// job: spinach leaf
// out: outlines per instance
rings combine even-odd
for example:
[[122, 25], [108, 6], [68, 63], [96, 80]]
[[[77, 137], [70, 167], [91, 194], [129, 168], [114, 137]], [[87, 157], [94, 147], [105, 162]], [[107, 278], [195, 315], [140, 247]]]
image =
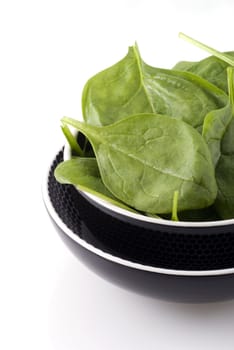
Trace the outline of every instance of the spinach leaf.
[[[205, 79], [219, 88], [223, 90], [227, 93], [228, 92], [227, 79], [227, 70], [228, 64], [222, 60], [214, 56], [210, 56], [198, 62], [187, 62], [185, 61], [179, 62], [172, 68], [175, 70], [185, 71], [190, 72], [199, 76]], [[228, 55], [234, 59], [234, 52], [226, 52], [225, 55]]]
[[218, 188], [218, 193], [217, 198], [215, 203], [216, 209], [220, 216], [224, 219], [229, 219], [234, 217], [234, 68], [229, 67], [227, 71], [228, 73], [228, 87], [230, 100], [232, 107], [233, 113], [233, 117], [226, 131], [222, 140], [221, 149], [222, 153], [216, 168], [216, 176]]
[[191, 73], [156, 68], [148, 65], [142, 60], [137, 45], [129, 48], [127, 56], [115, 65], [99, 73], [89, 80], [85, 86], [83, 93], [82, 101], [84, 120], [88, 123], [94, 125], [108, 125], [131, 115], [150, 112], [155, 113], [165, 114], [174, 118], [181, 119], [195, 128], [202, 133], [210, 149], [214, 165], [216, 165], [220, 155], [220, 142], [228, 124], [231, 119], [231, 111], [227, 95], [223, 91], [207, 81]]
[[[222, 218], [223, 219], [227, 219], [234, 218], [234, 154], [222, 154], [216, 168], [216, 176], [218, 188], [218, 193], [215, 205], [217, 211]], [[232, 122], [231, 127], [234, 132], [234, 122]]]
[[201, 135], [193, 128], [182, 121], [162, 115], [150, 114], [138, 114], [105, 127], [99, 127], [80, 122], [66, 117], [62, 119], [63, 123], [71, 125], [83, 133], [90, 141], [94, 150], [102, 180], [105, 185], [114, 196], [128, 205], [144, 212], [155, 214], [167, 213], [171, 212], [171, 206], [174, 192], [178, 190], [180, 194], [179, 210], [203, 208], [212, 204], [216, 198], [217, 188], [214, 173], [214, 169], [208, 147]]
[[65, 161], [59, 164], [56, 168], [54, 172], [55, 177], [57, 181], [63, 184], [70, 184], [75, 185], [79, 189], [89, 193], [93, 194], [102, 199], [117, 206], [132, 212], [137, 212], [123, 203], [116, 199], [113, 195], [105, 186], [102, 181], [98, 167], [97, 162], [95, 158], [83, 158], [77, 157], [72, 159]]
[[61, 128], [64, 135], [65, 136], [68, 143], [72, 152], [77, 156], [83, 156], [83, 151], [80, 146], [76, 139], [72, 133], [67, 125], [61, 125]]
[[162, 216], [160, 216], [156, 214], [149, 213], [145, 212], [144, 215], [151, 218], [158, 219], [163, 219]]
[[165, 114], [183, 120], [196, 128], [202, 128], [203, 121], [207, 113], [213, 110], [225, 107], [227, 103], [227, 96], [219, 89], [205, 80], [190, 73], [156, 68], [148, 65], [142, 60], [137, 46], [130, 47], [127, 56], [116, 64], [92, 77], [86, 84], [83, 91], [82, 104], [84, 120], [88, 123], [94, 125], [108, 125], [128, 116], [141, 113], [156, 113]]
[[141, 60], [137, 46], [133, 46], [129, 47], [128, 54], [120, 61], [111, 67], [104, 70], [88, 80], [83, 90], [82, 99], [82, 106], [84, 121], [93, 125], [108, 125], [113, 123], [120, 119], [127, 117], [130, 115], [140, 113], [154, 112], [154, 108], [152, 104], [151, 98], [146, 86], [144, 84], [144, 79], [141, 67]]
[[75, 136], [70, 130], [68, 126], [62, 124], [61, 127], [63, 133], [70, 147], [72, 157], [78, 157], [76, 156], [85, 157], [94, 157], [94, 154], [90, 144], [83, 134], [79, 133]]
[[206, 116], [204, 120], [202, 131], [202, 135], [206, 142], [209, 148], [214, 166], [216, 166], [221, 154], [221, 142], [224, 135], [229, 124], [232, 119], [232, 111], [231, 104], [227, 102], [227, 105], [223, 108], [209, 112]]
[[221, 52], [205, 44], [198, 41], [183, 33], [179, 33], [179, 36], [192, 44], [212, 54], [213, 55], [199, 62], [186, 62], [184, 61], [177, 63], [174, 69], [179, 70], [192, 72], [197, 75], [207, 80], [220, 88], [226, 92], [228, 92], [227, 75], [227, 68], [230, 66], [234, 66], [234, 51], [226, 52]]
[[59, 164], [56, 168], [54, 174], [57, 181], [64, 184], [72, 184], [76, 186], [81, 186], [85, 187], [90, 188], [97, 192], [100, 192], [108, 196], [113, 198], [113, 196], [106, 188], [103, 183], [101, 179], [99, 170], [97, 164], [96, 158], [85, 158], [77, 157], [72, 159], [65, 161]]

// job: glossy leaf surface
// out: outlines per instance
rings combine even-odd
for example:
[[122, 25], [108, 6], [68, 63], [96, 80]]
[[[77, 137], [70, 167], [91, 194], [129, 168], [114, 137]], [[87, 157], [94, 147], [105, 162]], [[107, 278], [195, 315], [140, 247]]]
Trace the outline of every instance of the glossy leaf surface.
[[206, 115], [210, 111], [224, 107], [227, 103], [227, 96], [219, 89], [205, 80], [190, 73], [156, 68], [148, 65], [143, 61], [136, 46], [130, 47], [125, 58], [116, 64], [92, 77], [86, 84], [84, 88], [82, 102], [84, 120], [88, 123], [94, 125], [108, 125], [131, 115], [150, 112], [155, 113], [165, 114], [185, 121], [196, 128], [202, 128], [203, 122]]
[[115, 65], [101, 72], [89, 80], [84, 88], [82, 101], [83, 105], [83, 114], [86, 122], [93, 125], [108, 125], [125, 118], [131, 115], [150, 112], [164, 114], [184, 121], [192, 126], [202, 133], [210, 149], [214, 165], [216, 165], [220, 155], [220, 142], [228, 124], [231, 119], [231, 112], [228, 97], [222, 90], [211, 84], [207, 81], [191, 73], [155, 68], [148, 65], [142, 60], [137, 45], [129, 48], [127, 56]]
[[218, 188], [218, 193], [217, 198], [215, 203], [216, 209], [219, 214], [223, 219], [227, 219], [234, 218], [234, 118], [233, 118], [224, 136], [222, 143], [222, 154], [217, 165], [216, 170], [216, 176]]
[[90, 141], [95, 153], [103, 183], [117, 198], [140, 211], [156, 214], [171, 212], [174, 191], [180, 191], [179, 210], [194, 209], [206, 207], [213, 203], [217, 193], [217, 189], [214, 174], [214, 169], [208, 147], [201, 135], [193, 128], [183, 121], [160, 115], [152, 114], [141, 114], [127, 118], [116, 123], [105, 127], [97, 127], [68, 118], [62, 118], [63, 122], [73, 126], [83, 133]]
[[[213, 56], [210, 56], [198, 62], [189, 62], [183, 61], [176, 64], [173, 69], [177, 70], [190, 72], [195, 74], [205, 79], [211, 83], [215, 85], [226, 92], [228, 92], [227, 79], [227, 72], [228, 64], [222, 60]], [[234, 52], [226, 52], [225, 54], [230, 56], [230, 57], [234, 58]]]
[[221, 156], [219, 160], [218, 164], [216, 168], [216, 176], [218, 187], [218, 195], [215, 203], [216, 209], [220, 216], [224, 219], [229, 219], [234, 217], [234, 68], [230, 66], [227, 70], [228, 83], [228, 87], [230, 102], [232, 109], [233, 117], [226, 131], [222, 140], [221, 147]]
[[63, 162], [58, 165], [55, 170], [54, 174], [57, 181], [63, 184], [71, 184], [75, 186], [79, 189], [89, 193], [93, 194], [102, 199], [117, 206], [127, 210], [135, 212], [133, 209], [122, 203], [116, 199], [113, 195], [105, 186], [102, 181], [98, 167], [97, 162], [95, 158], [81, 158], [77, 157]]

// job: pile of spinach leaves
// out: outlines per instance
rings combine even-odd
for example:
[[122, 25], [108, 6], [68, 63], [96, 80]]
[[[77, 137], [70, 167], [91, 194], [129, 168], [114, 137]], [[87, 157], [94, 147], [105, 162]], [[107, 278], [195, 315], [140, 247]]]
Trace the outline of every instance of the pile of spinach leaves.
[[[62, 118], [62, 130], [73, 152], [72, 158], [59, 164], [55, 170], [55, 178], [61, 183], [74, 185], [79, 189], [91, 193], [125, 209], [153, 217], [159, 217], [173, 220], [194, 221], [204, 221], [234, 218], [234, 81], [233, 76], [234, 52], [221, 53], [182, 34], [186, 39], [211, 52], [211, 56], [199, 62], [178, 62], [173, 69], [162, 69], [153, 67], [145, 63], [142, 59], [137, 45], [130, 47], [127, 54], [121, 61], [97, 74], [87, 81], [83, 90], [82, 100], [83, 122], [66, 117]], [[69, 126], [74, 128], [86, 138], [82, 148], [74, 134], [70, 131]]]

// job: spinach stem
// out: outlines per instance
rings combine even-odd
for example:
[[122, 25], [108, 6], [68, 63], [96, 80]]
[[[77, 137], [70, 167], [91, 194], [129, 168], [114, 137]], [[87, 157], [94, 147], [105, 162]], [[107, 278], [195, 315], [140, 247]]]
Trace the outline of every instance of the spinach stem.
[[232, 113], [234, 116], [234, 68], [232, 67], [228, 67], [227, 70], [228, 87], [228, 91], [230, 103], [232, 108]]
[[172, 213], [171, 220], [174, 221], [179, 221], [179, 219], [177, 213], [178, 207], [178, 203], [179, 191], [174, 191], [173, 200], [172, 209]]
[[79, 156], [83, 156], [83, 152], [78, 143], [76, 139], [70, 130], [68, 126], [63, 123], [62, 122], [61, 128], [69, 144], [71, 149]]
[[208, 52], [218, 58], [230, 65], [233, 66], [234, 66], [234, 61], [231, 57], [226, 54], [214, 49], [211, 47], [200, 42], [181, 32], [179, 33], [179, 37], [202, 49]]

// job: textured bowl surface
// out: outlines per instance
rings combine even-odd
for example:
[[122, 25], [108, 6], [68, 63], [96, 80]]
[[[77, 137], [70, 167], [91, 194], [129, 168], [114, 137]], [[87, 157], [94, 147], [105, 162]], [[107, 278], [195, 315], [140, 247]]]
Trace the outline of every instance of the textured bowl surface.
[[51, 165], [43, 183], [43, 196], [46, 207], [54, 225], [63, 241], [79, 260], [101, 277], [126, 289], [149, 296], [171, 301], [199, 303], [229, 300], [234, 298], [234, 270], [233, 266], [234, 254], [234, 240], [233, 225], [227, 225], [210, 227], [183, 227], [162, 225], [158, 223], [146, 223], [112, 211], [101, 206], [95, 205], [71, 185], [61, 185], [56, 181], [53, 173], [55, 168], [63, 159], [63, 151], [60, 151], [54, 159]]
[[70, 185], [61, 185], [55, 179], [53, 174], [54, 168], [64, 159], [62, 150], [57, 156], [52, 165], [48, 177], [47, 200], [55, 219], [69, 236], [88, 249], [105, 258], [118, 263], [139, 269], [162, 273], [182, 275], [217, 275], [234, 273], [234, 225], [229, 223], [224, 225], [206, 225], [202, 226], [186, 225], [179, 225], [167, 224], [158, 221], [150, 222], [136, 219], [120, 213], [98, 204], [89, 199]]

